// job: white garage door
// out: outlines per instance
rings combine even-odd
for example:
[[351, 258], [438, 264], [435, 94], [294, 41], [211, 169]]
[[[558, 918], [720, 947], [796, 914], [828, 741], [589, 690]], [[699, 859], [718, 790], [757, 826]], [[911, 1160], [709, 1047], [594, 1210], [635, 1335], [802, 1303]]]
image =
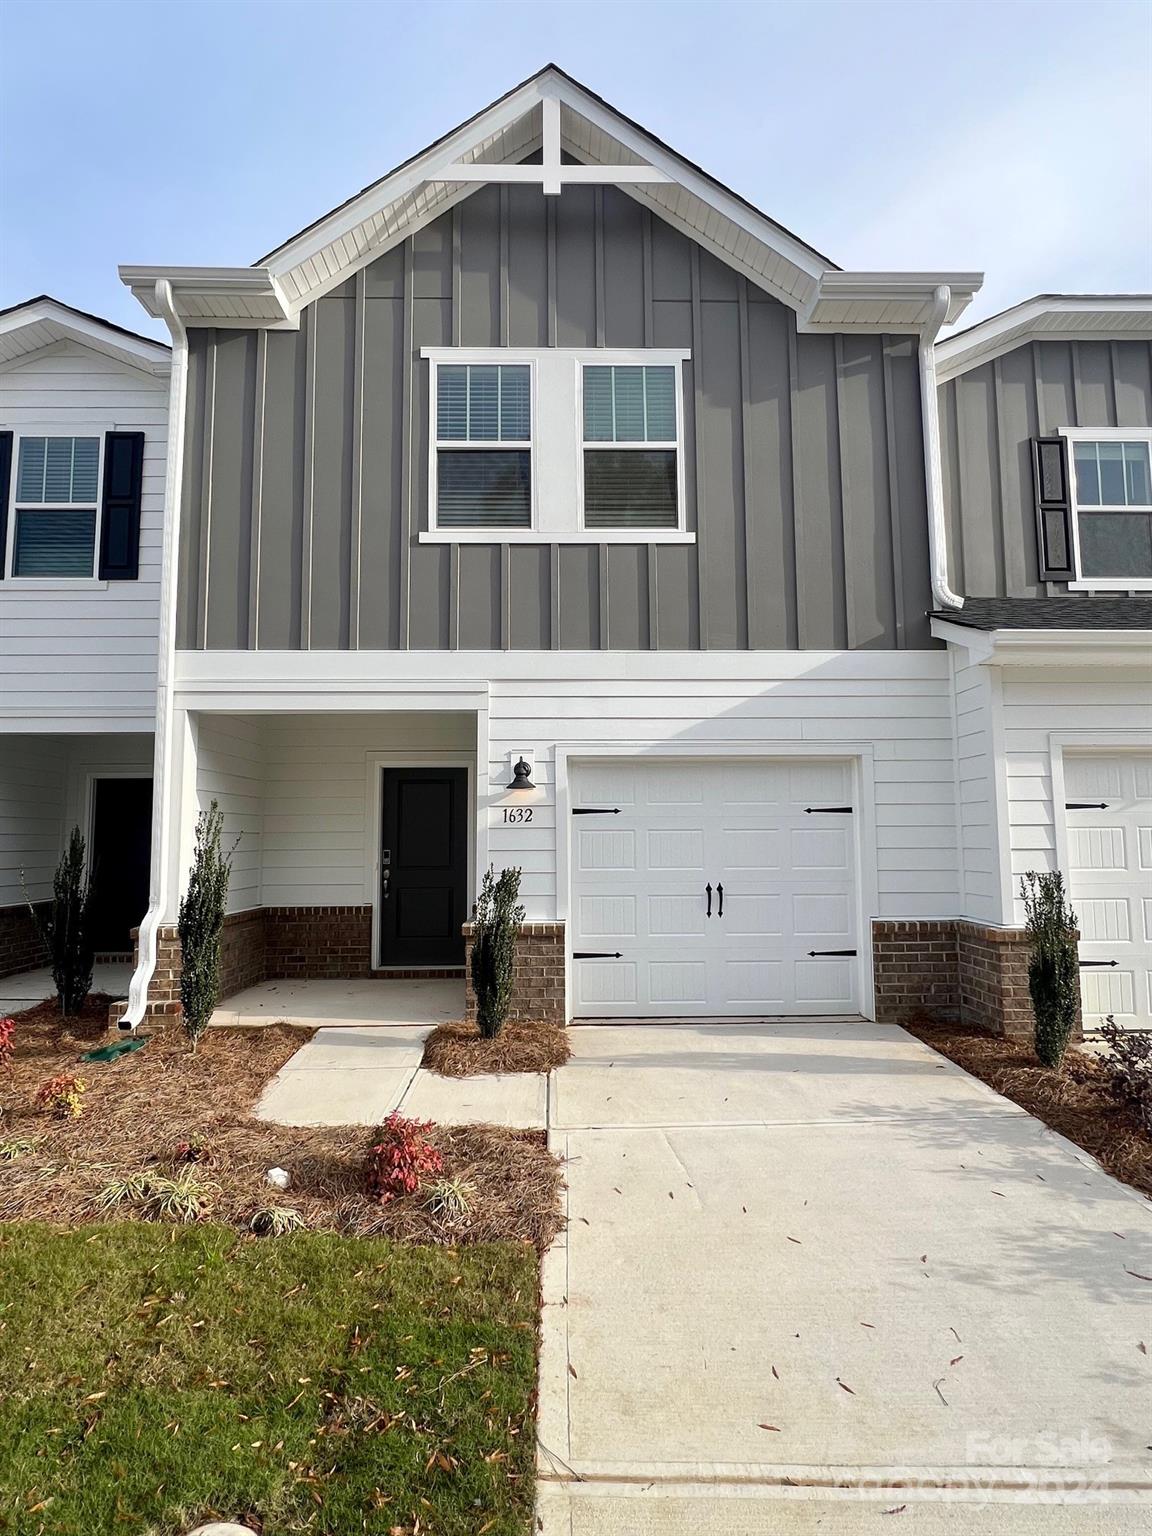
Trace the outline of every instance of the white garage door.
[[1147, 1028], [1152, 1026], [1152, 754], [1116, 753], [1066, 756], [1064, 770], [1071, 903], [1079, 919], [1082, 996], [1085, 1026], [1094, 1027], [1110, 1013], [1124, 1026]]
[[793, 760], [702, 763], [603, 761], [573, 770], [572, 927], [574, 1014], [585, 1017], [756, 1016], [856, 1012], [859, 1005], [855, 896], [855, 847], [849, 762]]

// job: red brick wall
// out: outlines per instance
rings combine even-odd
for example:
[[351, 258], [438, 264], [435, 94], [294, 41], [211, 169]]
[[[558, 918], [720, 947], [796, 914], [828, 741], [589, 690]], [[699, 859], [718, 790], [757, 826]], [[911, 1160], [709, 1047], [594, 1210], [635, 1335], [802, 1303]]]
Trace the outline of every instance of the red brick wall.
[[267, 908], [264, 912], [265, 926], [266, 979], [338, 979], [368, 977], [371, 973], [371, 944], [372, 908], [365, 906], [318, 906]]
[[[27, 905], [22, 904], [0, 908], [0, 978], [40, 968], [48, 963], [48, 956]], [[37, 911], [46, 912], [49, 903], [37, 903]]]
[[874, 920], [872, 928], [876, 1020], [882, 1023], [903, 1023], [915, 1014], [925, 1014], [942, 1022], [956, 1022], [960, 1016], [960, 1000], [956, 929], [954, 920], [894, 921]]
[[[1025, 930], [994, 928], [960, 919], [957, 924], [962, 1016], [964, 1021], [1017, 1038], [1032, 1038], [1034, 1026], [1028, 983], [1029, 944]], [[1074, 1039], [1083, 1037], [1078, 994]]]
[[221, 997], [225, 998], [267, 980], [266, 937], [266, 914], [263, 908], [226, 915], [221, 938]]
[[[565, 930], [563, 922], [530, 922], [521, 925], [516, 947], [512, 1003], [509, 1018], [518, 1021], [541, 1020], [563, 1025], [565, 1021]], [[472, 989], [470, 969], [473, 925], [467, 922], [463, 928], [466, 952], [466, 1019], [475, 1022], [475, 997]]]

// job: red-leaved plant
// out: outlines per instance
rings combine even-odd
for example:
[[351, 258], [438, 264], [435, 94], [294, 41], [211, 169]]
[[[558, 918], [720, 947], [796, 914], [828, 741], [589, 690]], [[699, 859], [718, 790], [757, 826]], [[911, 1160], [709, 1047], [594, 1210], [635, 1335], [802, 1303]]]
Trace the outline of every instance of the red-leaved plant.
[[15, 1022], [11, 1017], [0, 1018], [0, 1071], [6, 1072], [11, 1071], [14, 1046]]
[[383, 1123], [381, 1141], [371, 1148], [368, 1159], [367, 1182], [370, 1196], [383, 1204], [403, 1195], [418, 1192], [423, 1178], [443, 1172], [443, 1156], [425, 1139], [434, 1122], [405, 1118], [394, 1110]]
[[83, 1080], [72, 1074], [64, 1073], [47, 1080], [37, 1091], [35, 1098], [37, 1106], [50, 1109], [60, 1118], [76, 1118], [82, 1114], [82, 1098], [87, 1086]]

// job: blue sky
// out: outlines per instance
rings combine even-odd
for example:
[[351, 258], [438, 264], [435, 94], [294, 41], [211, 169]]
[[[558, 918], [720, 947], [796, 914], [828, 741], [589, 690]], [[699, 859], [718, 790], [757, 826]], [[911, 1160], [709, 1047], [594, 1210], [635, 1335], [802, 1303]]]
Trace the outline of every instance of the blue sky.
[[1145, 0], [871, 3], [704, 3], [664, 0], [523, 4], [505, 0], [374, 0], [5, 0], [0, 10], [0, 55], [25, 62], [7, 72], [0, 100], [0, 306], [42, 291], [140, 330], [159, 333], [117, 281], [117, 263], [247, 264], [552, 59], [846, 268], [984, 269], [988, 281], [969, 315], [987, 314], [1038, 291], [1152, 291], [1152, 6]]

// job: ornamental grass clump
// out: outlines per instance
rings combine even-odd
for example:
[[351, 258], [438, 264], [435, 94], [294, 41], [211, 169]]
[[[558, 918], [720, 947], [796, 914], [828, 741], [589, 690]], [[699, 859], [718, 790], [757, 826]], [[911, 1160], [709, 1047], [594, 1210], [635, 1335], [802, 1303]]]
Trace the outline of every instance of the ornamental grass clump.
[[526, 913], [518, 901], [521, 873], [518, 868], [505, 868], [497, 878], [491, 866], [485, 874], [474, 917], [471, 956], [471, 977], [476, 1003], [476, 1021], [480, 1034], [487, 1039], [496, 1038], [507, 1019], [511, 1004], [515, 955], [519, 927]]
[[1076, 1022], [1079, 996], [1079, 967], [1075, 915], [1066, 902], [1062, 872], [1058, 870], [1042, 873], [1030, 872], [1022, 877], [1021, 887], [1031, 951], [1028, 970], [1029, 988], [1034, 1018], [1034, 1042], [1037, 1058], [1048, 1068], [1059, 1069]]
[[35, 1096], [35, 1102], [38, 1107], [51, 1110], [60, 1119], [78, 1118], [82, 1113], [82, 1099], [87, 1087], [85, 1082], [74, 1074], [64, 1073], [51, 1078], [41, 1085]]
[[380, 1142], [371, 1148], [368, 1159], [367, 1182], [369, 1196], [383, 1205], [401, 1196], [417, 1193], [425, 1178], [443, 1173], [444, 1166], [441, 1154], [426, 1138], [433, 1127], [433, 1122], [406, 1118], [393, 1111], [383, 1123]]
[[178, 926], [182, 956], [181, 993], [184, 1029], [193, 1049], [206, 1030], [220, 996], [220, 943], [226, 908], [232, 858], [237, 844], [225, 856], [221, 851], [223, 817], [215, 799], [208, 810], [201, 813], [197, 821], [193, 859], [187, 889], [179, 907]]

